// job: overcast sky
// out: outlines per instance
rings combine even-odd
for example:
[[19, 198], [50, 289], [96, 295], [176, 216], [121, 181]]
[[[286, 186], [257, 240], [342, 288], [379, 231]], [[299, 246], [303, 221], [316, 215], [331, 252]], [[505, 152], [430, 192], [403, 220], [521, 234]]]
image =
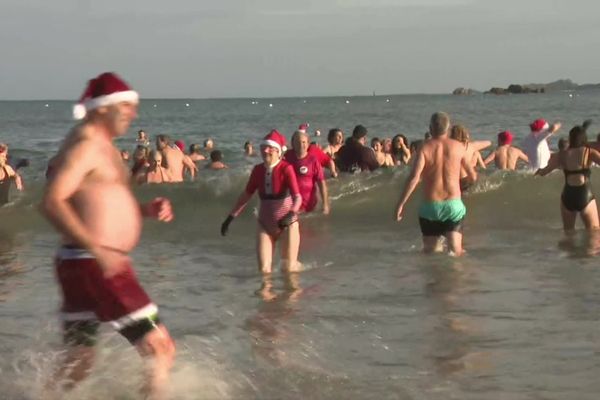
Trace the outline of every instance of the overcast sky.
[[0, 99], [76, 99], [87, 80], [103, 71], [117, 71], [145, 97], [175, 98], [308, 96], [369, 94], [422, 93], [447, 93], [460, 86], [482, 89], [514, 83], [546, 82], [568, 77], [579, 83], [600, 83], [600, 25], [598, 21], [600, 2], [577, 0], [563, 1], [539, 0], [203, 0], [0, 0]]

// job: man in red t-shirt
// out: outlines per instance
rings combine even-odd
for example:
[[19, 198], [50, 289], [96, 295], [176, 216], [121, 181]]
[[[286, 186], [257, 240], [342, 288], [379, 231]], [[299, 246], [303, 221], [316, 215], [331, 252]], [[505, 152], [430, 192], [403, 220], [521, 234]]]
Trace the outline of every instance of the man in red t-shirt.
[[292, 145], [293, 149], [289, 150], [285, 153], [284, 159], [294, 167], [294, 171], [296, 175], [299, 188], [302, 199], [301, 211], [309, 212], [313, 211], [318, 202], [317, 187], [320, 192], [323, 203], [323, 214], [329, 214], [329, 202], [326, 183], [323, 174], [323, 170], [319, 161], [314, 155], [310, 154], [309, 140], [307, 133], [300, 131], [296, 131], [292, 138]]

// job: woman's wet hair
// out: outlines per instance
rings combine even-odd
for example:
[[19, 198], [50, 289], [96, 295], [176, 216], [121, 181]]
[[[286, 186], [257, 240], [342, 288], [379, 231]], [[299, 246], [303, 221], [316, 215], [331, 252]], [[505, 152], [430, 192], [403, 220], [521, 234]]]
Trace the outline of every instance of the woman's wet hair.
[[575, 148], [585, 146], [587, 143], [587, 135], [586, 130], [584, 127], [577, 125], [570, 130], [569, 135], [569, 148]]
[[162, 154], [155, 150], [151, 150], [148, 157], [149, 157], [149, 162], [153, 163], [157, 155], [160, 154], [162, 160]]
[[371, 147], [374, 148], [375, 144], [379, 144], [383, 146], [383, 144], [381, 140], [377, 137], [373, 137], [375, 138], [372, 138], [371, 143]]
[[398, 147], [395, 146], [399, 138], [402, 138], [405, 145], [406, 145], [409, 143], [407, 138], [405, 135], [401, 134], [396, 134], [392, 139], [392, 151], [395, 151]]
[[451, 130], [450, 135], [451, 138], [461, 142], [464, 143], [468, 143], [470, 140], [470, 132], [464, 125], [458, 124], [452, 126]]
[[342, 133], [342, 130], [338, 128], [334, 128], [329, 130], [327, 138], [328, 143], [332, 145], [335, 143], [335, 138], [338, 132]]
[[199, 144], [197, 144], [193, 143], [195, 144], [190, 144], [189, 149], [189, 153], [191, 154], [196, 153], [200, 153], [201, 148]]
[[223, 157], [223, 155], [221, 151], [219, 150], [215, 150], [210, 153], [210, 158], [212, 162], [217, 162], [222, 161]]

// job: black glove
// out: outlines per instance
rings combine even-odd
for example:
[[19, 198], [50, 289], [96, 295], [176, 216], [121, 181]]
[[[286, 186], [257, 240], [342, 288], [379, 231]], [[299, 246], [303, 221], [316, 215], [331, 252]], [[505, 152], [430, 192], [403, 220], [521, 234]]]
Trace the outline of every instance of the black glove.
[[291, 211], [278, 221], [278, 226], [281, 230], [282, 229], [289, 227], [291, 224], [297, 220], [297, 215], [295, 212]]
[[221, 234], [222, 236], [226, 236], [229, 228], [230, 223], [233, 221], [234, 217], [231, 215], [230, 214], [222, 224], [221, 227]]

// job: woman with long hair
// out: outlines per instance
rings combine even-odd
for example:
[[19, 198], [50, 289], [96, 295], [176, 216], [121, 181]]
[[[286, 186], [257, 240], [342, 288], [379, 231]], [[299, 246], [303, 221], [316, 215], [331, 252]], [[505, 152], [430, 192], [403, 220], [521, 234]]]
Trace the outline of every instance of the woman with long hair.
[[562, 169], [565, 177], [565, 182], [561, 196], [561, 215], [565, 232], [569, 232], [574, 230], [577, 214], [581, 218], [587, 230], [596, 230], [600, 226], [597, 205], [591, 186], [590, 178], [591, 172], [590, 168], [592, 163], [600, 164], [600, 153], [587, 145], [587, 136], [585, 128], [581, 126], [574, 126], [569, 133], [569, 145], [567, 149], [560, 151], [556, 157], [551, 157], [547, 166], [536, 171], [536, 175], [544, 176], [556, 169]]

